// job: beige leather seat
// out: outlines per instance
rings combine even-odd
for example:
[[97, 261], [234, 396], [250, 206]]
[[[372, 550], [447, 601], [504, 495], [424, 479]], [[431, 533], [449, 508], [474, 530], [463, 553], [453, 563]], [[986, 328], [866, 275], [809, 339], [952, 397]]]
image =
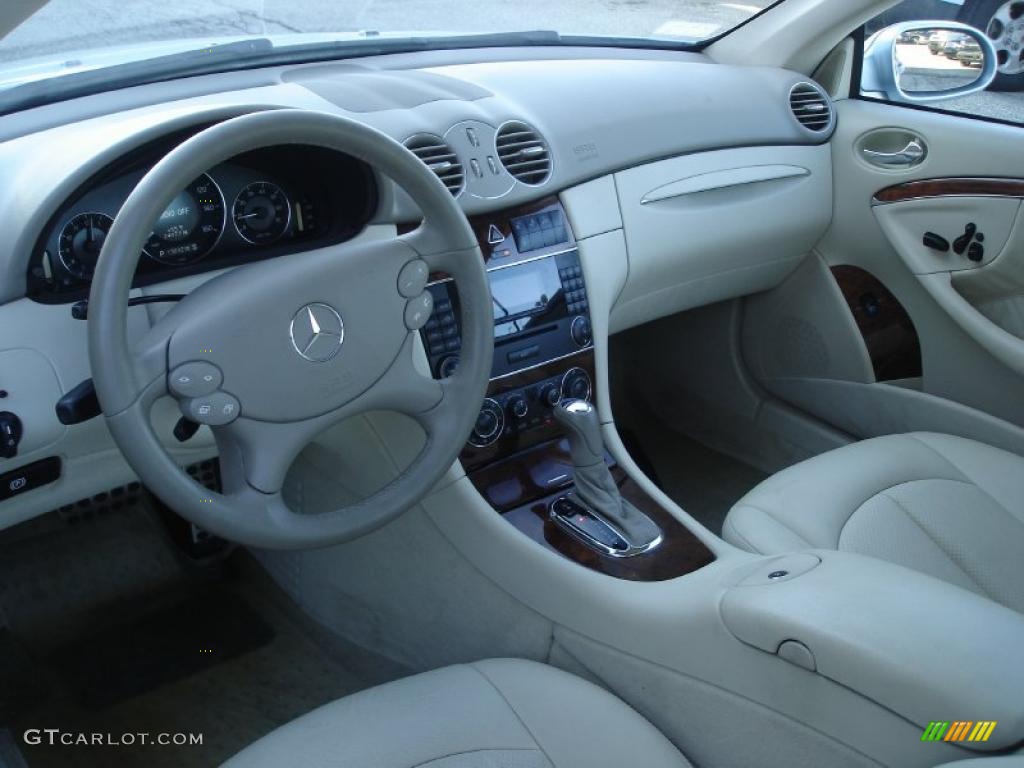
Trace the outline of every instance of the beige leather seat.
[[758, 553], [773, 554], [811, 548], [837, 549], [872, 556], [909, 567], [979, 593], [1024, 613], [1024, 458], [971, 440], [934, 433], [914, 433], [870, 439], [823, 454], [777, 473], [756, 487], [732, 508], [724, 524], [723, 537], [736, 546]]
[[547, 665], [516, 659], [496, 659], [441, 669], [390, 683], [332, 702], [276, 730], [236, 755], [225, 765], [233, 768], [300, 766], [308, 768], [572, 768], [620, 768], [633, 765], [648, 768], [679, 768], [690, 765], [666, 738], [624, 702], [588, 682]]

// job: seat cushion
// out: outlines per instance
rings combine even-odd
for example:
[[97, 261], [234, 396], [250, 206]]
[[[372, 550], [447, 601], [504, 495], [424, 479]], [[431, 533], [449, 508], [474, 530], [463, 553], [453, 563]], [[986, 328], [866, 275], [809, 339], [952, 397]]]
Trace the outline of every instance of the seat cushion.
[[734, 506], [726, 518], [722, 535], [733, 544], [757, 553], [774, 554], [809, 548], [837, 549], [881, 558], [946, 580], [1024, 613], [1024, 458], [971, 440], [933, 433], [913, 433], [870, 439], [834, 450], [781, 471], [756, 487]]
[[664, 736], [626, 704], [591, 683], [547, 665], [516, 659], [497, 659], [440, 669], [384, 685], [332, 702], [280, 728], [242, 751], [225, 764], [231, 768], [302, 766], [306, 768], [414, 768], [561, 768], [565, 767], [612, 768], [637, 764], [650, 768], [677, 768], [690, 765]]

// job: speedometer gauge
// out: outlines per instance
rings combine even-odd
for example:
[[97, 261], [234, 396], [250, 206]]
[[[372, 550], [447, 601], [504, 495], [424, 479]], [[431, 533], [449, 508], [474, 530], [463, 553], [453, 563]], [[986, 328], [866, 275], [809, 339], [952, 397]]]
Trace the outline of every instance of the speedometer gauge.
[[247, 185], [236, 197], [232, 209], [232, 217], [239, 235], [250, 243], [261, 244], [273, 242], [286, 233], [290, 222], [291, 208], [288, 198], [280, 187], [270, 182], [258, 181]]
[[58, 254], [61, 262], [68, 271], [80, 279], [89, 280], [92, 276], [104, 241], [113, 222], [112, 218], [106, 214], [89, 212], [76, 215], [65, 224], [60, 233], [58, 245]]
[[211, 177], [205, 174], [192, 182], [189, 186], [173, 199], [157, 220], [145, 249], [152, 258], [164, 264], [179, 265], [191, 263], [203, 257], [215, 246], [223, 231], [225, 222], [225, 204], [221, 191]]

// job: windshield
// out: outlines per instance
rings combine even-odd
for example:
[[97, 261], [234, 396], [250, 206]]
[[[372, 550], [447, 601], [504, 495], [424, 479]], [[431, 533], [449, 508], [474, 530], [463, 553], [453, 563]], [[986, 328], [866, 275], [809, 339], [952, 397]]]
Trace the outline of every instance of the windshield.
[[[697, 43], [723, 33], [773, 4], [773, 0], [744, 0], [738, 3], [706, 0], [348, 0], [124, 0], [28, 0], [42, 6], [0, 40], [0, 80], [5, 70], [28, 59], [58, 59], [66, 72], [82, 65], [81, 57], [115, 46], [136, 48], [136, 61], [148, 44], [188, 41], [200, 44], [250, 37], [272, 38], [276, 47], [288, 35], [319, 34], [372, 33], [388, 37], [473, 35], [541, 30], [567, 37], [597, 37], [658, 43]], [[155, 45], [154, 56], [168, 52]]]
[[0, 115], [78, 96], [188, 76], [257, 67], [349, 58], [395, 52], [497, 46], [605, 45], [691, 49], [727, 32], [782, 0], [746, 0], [737, 3], [712, 0], [329, 0], [39, 0], [26, 0], [4, 7], [11, 0], [0, 0]]

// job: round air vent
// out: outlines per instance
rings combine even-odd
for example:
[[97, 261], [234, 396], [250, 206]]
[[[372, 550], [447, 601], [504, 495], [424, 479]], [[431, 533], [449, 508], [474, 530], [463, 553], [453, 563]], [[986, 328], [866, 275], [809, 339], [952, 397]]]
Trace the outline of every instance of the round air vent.
[[551, 160], [547, 145], [543, 139], [534, 129], [522, 122], [514, 121], [503, 124], [496, 135], [496, 149], [500, 161], [509, 174], [521, 182], [530, 185], [539, 185], [547, 180], [551, 171]]
[[818, 86], [808, 82], [802, 82], [793, 86], [789, 96], [790, 108], [797, 121], [808, 130], [818, 133], [825, 132], [831, 128], [834, 118], [832, 104], [827, 94]]
[[414, 153], [445, 185], [453, 196], [458, 196], [463, 189], [465, 182], [465, 176], [463, 167], [457, 155], [447, 143], [439, 137], [429, 134], [418, 134], [409, 138], [404, 142], [404, 146]]

